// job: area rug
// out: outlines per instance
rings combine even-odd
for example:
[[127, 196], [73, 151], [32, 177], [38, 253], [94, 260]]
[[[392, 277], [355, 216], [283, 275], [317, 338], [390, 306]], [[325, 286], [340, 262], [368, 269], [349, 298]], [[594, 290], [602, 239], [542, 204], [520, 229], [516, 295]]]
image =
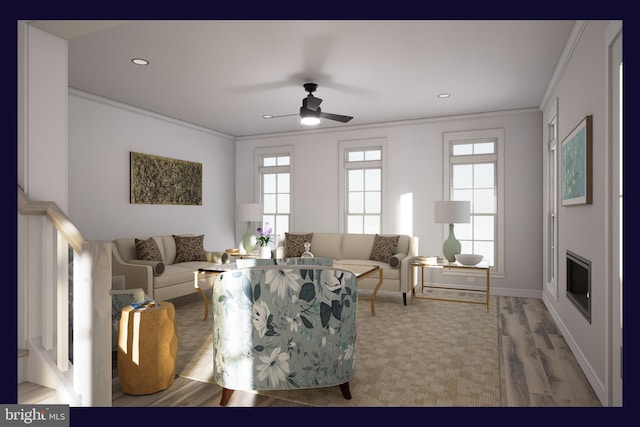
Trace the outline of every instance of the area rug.
[[[369, 301], [362, 300], [358, 306], [356, 373], [350, 382], [351, 400], [345, 400], [337, 387], [314, 389], [275, 391], [258, 391], [262, 395], [310, 406], [355, 407], [492, 407], [501, 405], [498, 340], [497, 297], [491, 297], [488, 314], [484, 305], [415, 299], [413, 304], [403, 305], [401, 295], [378, 294], [376, 305], [376, 316], [372, 316]], [[179, 343], [176, 370], [179, 376], [213, 384], [213, 354], [211, 317], [204, 321], [204, 304], [197, 294], [174, 299]], [[464, 294], [463, 299], [483, 298], [476, 294]]]

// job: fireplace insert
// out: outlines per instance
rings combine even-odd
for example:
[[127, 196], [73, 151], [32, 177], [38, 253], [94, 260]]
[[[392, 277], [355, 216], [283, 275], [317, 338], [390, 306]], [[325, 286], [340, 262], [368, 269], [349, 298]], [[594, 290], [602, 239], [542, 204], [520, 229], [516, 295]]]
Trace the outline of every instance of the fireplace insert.
[[591, 323], [591, 262], [585, 258], [568, 250], [567, 249], [566, 254], [567, 263], [566, 268], [567, 279], [566, 292], [567, 297], [584, 317]]

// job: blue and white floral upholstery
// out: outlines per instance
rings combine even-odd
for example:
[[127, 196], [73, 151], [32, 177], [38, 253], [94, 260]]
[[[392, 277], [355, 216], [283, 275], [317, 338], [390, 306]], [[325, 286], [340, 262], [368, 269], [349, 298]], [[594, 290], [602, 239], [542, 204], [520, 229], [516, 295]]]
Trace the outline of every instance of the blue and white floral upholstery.
[[234, 390], [268, 390], [297, 389], [339, 386], [345, 398], [351, 399], [348, 384], [354, 373], [356, 361], [356, 342], [357, 288], [355, 275], [350, 271], [323, 266], [309, 265], [273, 265], [231, 270], [220, 274], [214, 280], [212, 294], [213, 309], [214, 379], [223, 388], [222, 406], [227, 404]]

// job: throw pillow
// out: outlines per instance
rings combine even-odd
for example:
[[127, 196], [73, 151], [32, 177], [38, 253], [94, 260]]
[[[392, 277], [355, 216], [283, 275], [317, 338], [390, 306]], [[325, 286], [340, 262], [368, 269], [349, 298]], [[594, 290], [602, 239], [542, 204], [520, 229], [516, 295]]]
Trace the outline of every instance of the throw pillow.
[[204, 235], [194, 236], [181, 236], [173, 235], [176, 245], [176, 257], [174, 262], [176, 263], [192, 261], [206, 261], [206, 254], [203, 245]]
[[305, 250], [304, 245], [305, 242], [311, 242], [312, 236], [313, 238], [313, 233], [303, 234], [292, 234], [285, 232], [285, 258], [300, 257]]
[[396, 250], [400, 235], [388, 236], [383, 236], [376, 233], [370, 255], [370, 260], [378, 261], [387, 263], [392, 256], [396, 253]]
[[399, 268], [400, 266], [401, 261], [406, 257], [406, 253], [397, 253], [390, 257], [389, 261], [388, 262], [391, 268]]
[[153, 237], [150, 237], [146, 240], [135, 238], [135, 243], [138, 260], [155, 261], [163, 261], [161, 253], [157, 244]]

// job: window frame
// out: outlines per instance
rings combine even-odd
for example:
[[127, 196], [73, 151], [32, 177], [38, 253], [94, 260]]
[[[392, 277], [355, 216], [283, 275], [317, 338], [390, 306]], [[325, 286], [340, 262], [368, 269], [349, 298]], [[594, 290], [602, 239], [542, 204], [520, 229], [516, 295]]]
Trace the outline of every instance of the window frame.
[[556, 98], [545, 115], [543, 138], [543, 144], [545, 152], [545, 201], [544, 209], [545, 209], [543, 244], [544, 251], [543, 256], [544, 260], [543, 264], [545, 277], [544, 287], [548, 294], [556, 300], [559, 298], [558, 287], [559, 260], [558, 249], [559, 222], [558, 217], [559, 184], [558, 179], [559, 158], [558, 135], [558, 99]]
[[[339, 162], [340, 166], [339, 171], [339, 212], [341, 212], [339, 222], [339, 229], [341, 233], [346, 233], [348, 213], [347, 211], [348, 203], [347, 199], [348, 197], [347, 184], [348, 186], [347, 170], [360, 168], [348, 166], [347, 152], [354, 150], [380, 149], [381, 153], [381, 160], [369, 161], [372, 163], [378, 163], [381, 171], [380, 206], [380, 212], [379, 216], [380, 220], [380, 234], [386, 233], [387, 228], [385, 211], [386, 213], [387, 199], [386, 190], [387, 176], [386, 172], [387, 168], [387, 138], [372, 138], [370, 139], [342, 141], [339, 142]], [[358, 162], [359, 163], [365, 163], [368, 161]]]
[[[294, 185], [295, 181], [294, 176], [294, 146], [289, 145], [287, 146], [263, 147], [256, 148], [254, 152], [255, 166], [256, 172], [257, 170], [255, 187], [256, 191], [255, 198], [262, 206], [264, 203], [263, 177], [265, 172], [272, 173], [283, 172], [285, 171], [289, 173], [289, 215], [289, 229], [281, 232], [276, 228], [276, 224], [271, 224], [274, 229], [274, 237], [273, 242], [274, 248], [278, 243], [280, 238], [284, 238], [284, 233], [294, 229], [294, 198], [295, 190]], [[285, 166], [262, 166], [262, 159], [265, 157], [274, 157], [276, 156], [289, 156], [289, 165]], [[263, 225], [264, 223], [264, 213], [263, 215]]]
[[[452, 165], [458, 162], [462, 156], [452, 156], [452, 144], [472, 143], [484, 140], [491, 140], [495, 142], [495, 154], [482, 154], [463, 156], [467, 158], [477, 158], [479, 163], [495, 156], [496, 192], [496, 206], [494, 240], [496, 248], [494, 264], [491, 268], [491, 277], [504, 278], [504, 203], [504, 129], [500, 128], [490, 129], [465, 131], [443, 132], [443, 200], [450, 200], [451, 188], [451, 177]], [[443, 272], [443, 275], [462, 276], [476, 275], [481, 278], [482, 274], [476, 274], [451, 270]], [[446, 240], [448, 233], [448, 227], [443, 225], [442, 240]]]

